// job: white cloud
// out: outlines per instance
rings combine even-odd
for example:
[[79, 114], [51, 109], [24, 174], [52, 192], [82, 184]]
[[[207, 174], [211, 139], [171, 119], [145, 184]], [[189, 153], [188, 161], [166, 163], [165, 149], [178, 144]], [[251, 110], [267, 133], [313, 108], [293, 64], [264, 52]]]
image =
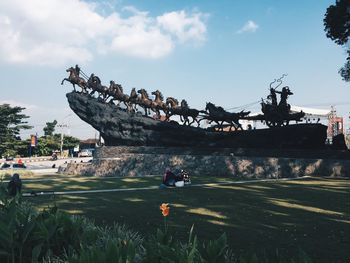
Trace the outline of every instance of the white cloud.
[[177, 12], [171, 12], [158, 17], [157, 18], [158, 23], [165, 31], [169, 32], [178, 38], [179, 41], [183, 43], [187, 41], [205, 41], [206, 26], [203, 20], [208, 16], [200, 13], [196, 13], [188, 16], [185, 11], [179, 11]]
[[176, 11], [163, 14], [157, 17], [150, 16], [148, 12], [139, 10], [132, 6], [123, 7], [120, 13], [112, 11], [107, 15], [102, 15], [97, 12], [99, 3], [88, 3], [81, 0], [12, 0], [10, 1], [0, 1], [0, 60], [9, 63], [60, 66], [69, 63], [86, 63], [92, 60], [97, 53], [115, 53], [138, 57], [156, 59], [170, 54], [177, 45], [187, 42], [201, 42], [205, 40], [206, 28], [205, 20], [206, 15], [199, 12], [187, 13], [183, 11]]
[[248, 32], [252, 33], [256, 32], [256, 31], [259, 27], [259, 25], [254, 22], [255, 21], [253, 21], [251, 20], [247, 21], [241, 29], [236, 32], [239, 33], [239, 34]]

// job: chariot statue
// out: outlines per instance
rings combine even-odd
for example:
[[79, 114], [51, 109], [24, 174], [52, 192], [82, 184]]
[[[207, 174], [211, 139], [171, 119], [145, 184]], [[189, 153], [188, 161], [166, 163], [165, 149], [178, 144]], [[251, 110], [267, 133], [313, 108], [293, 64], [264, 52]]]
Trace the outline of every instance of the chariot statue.
[[[261, 109], [264, 115], [264, 119], [267, 126], [271, 127], [275, 127], [288, 125], [291, 120], [300, 121], [300, 119], [304, 117], [305, 114], [303, 112], [293, 113], [290, 112], [291, 106], [287, 102], [288, 96], [293, 95], [288, 86], [283, 87], [281, 91], [276, 90], [282, 83], [282, 79], [285, 75], [284, 73], [282, 77], [270, 83], [270, 93], [267, 97], [267, 101], [262, 99], [261, 105]], [[277, 98], [277, 94], [281, 95], [280, 96], [280, 100], [278, 104]], [[276, 82], [277, 86], [273, 87]]]

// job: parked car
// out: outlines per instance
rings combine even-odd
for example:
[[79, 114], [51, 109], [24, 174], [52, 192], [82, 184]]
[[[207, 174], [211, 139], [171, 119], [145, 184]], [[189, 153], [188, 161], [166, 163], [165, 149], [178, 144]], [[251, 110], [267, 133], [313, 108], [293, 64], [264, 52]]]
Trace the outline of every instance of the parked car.
[[92, 157], [93, 154], [91, 153], [93, 152], [87, 149], [83, 149], [83, 151], [82, 149], [78, 156], [81, 157]]
[[1, 170], [10, 169], [25, 169], [27, 168], [25, 164], [23, 163], [15, 163], [11, 164], [7, 163], [3, 163], [0, 168]]

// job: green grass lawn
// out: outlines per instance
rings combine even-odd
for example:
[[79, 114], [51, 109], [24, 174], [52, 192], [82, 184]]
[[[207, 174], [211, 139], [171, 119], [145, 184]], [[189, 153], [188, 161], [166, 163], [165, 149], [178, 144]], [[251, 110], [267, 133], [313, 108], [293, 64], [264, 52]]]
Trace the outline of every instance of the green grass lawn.
[[19, 170], [11, 169], [7, 169], [9, 170], [0, 170], [0, 178], [6, 180], [8, 180], [14, 173], [18, 173], [21, 177], [22, 178], [32, 178], [34, 177], [34, 173], [32, 171], [26, 170], [22, 169], [24, 170], [17, 169]]
[[[47, 177], [31, 178], [26, 178], [31, 180], [27, 180], [23, 179], [23, 193], [34, 191], [36, 192], [45, 191], [66, 191], [87, 190], [110, 189], [117, 189], [136, 188], [154, 186], [152, 187], [157, 187], [161, 184], [162, 178], [161, 176], [140, 177], [127, 177], [123, 178], [117, 177], [107, 177], [103, 178], [95, 177], [78, 177], [76, 176], [72, 177], [52, 176], [52, 175]], [[192, 177], [196, 184], [219, 183], [226, 182], [233, 179], [219, 177], [217, 178], [213, 178], [205, 176], [200, 177]], [[239, 180], [237, 177], [235, 180]]]
[[[193, 187], [170, 189], [157, 189], [149, 190], [90, 194], [28, 197], [27, 199], [42, 208], [56, 203], [59, 208], [70, 213], [84, 215], [95, 220], [98, 224], [111, 224], [115, 221], [120, 223], [124, 223], [133, 229], [146, 235], [154, 234], [157, 228], [163, 226], [163, 219], [158, 206], [162, 203], [170, 203], [170, 214], [168, 221], [171, 229], [177, 239], [187, 240], [189, 229], [194, 223], [196, 233], [200, 239], [213, 239], [226, 232], [230, 246], [237, 253], [243, 253], [250, 250], [259, 251], [272, 251], [278, 248], [279, 252], [287, 256], [297, 253], [298, 248], [302, 249], [316, 262], [350, 262], [350, 180], [344, 179], [313, 178], [293, 181], [287, 181], [253, 182], [245, 184], [213, 185], [201, 187]], [[139, 187], [159, 185], [160, 177], [118, 179], [114, 178], [102, 179], [90, 177], [84, 178], [73, 177], [41, 182], [24, 182], [24, 191], [48, 191], [102, 189]], [[224, 182], [232, 178], [218, 178], [202, 177], [190, 179], [195, 183]]]

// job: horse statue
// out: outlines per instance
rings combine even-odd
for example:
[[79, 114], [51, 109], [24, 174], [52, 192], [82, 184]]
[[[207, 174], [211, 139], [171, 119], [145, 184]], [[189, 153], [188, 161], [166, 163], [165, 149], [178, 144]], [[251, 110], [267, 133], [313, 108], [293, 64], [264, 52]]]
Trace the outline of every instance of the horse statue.
[[108, 95], [108, 87], [102, 85], [101, 82], [100, 78], [92, 73], [89, 78], [87, 82], [87, 87], [91, 89], [90, 95], [93, 96], [94, 92], [98, 92], [98, 98], [101, 98], [102, 95], [102, 100], [105, 101]]
[[[188, 126], [192, 125], [195, 121], [197, 123], [197, 127], [199, 127], [201, 119], [198, 120], [197, 118], [199, 115], [199, 113], [207, 113], [204, 111], [198, 110], [193, 108], [189, 108], [187, 101], [183, 99], [181, 102], [181, 107], [183, 111], [183, 115], [187, 122], [185, 120], [184, 125], [188, 124]], [[191, 117], [192, 119], [192, 121], [190, 123], [188, 117]]]
[[170, 120], [168, 119], [173, 115], [180, 115], [180, 118], [183, 123], [182, 115], [181, 106], [179, 106], [179, 104], [178, 100], [172, 97], [167, 97], [166, 102], [167, 108], [168, 106], [168, 111], [166, 115], [166, 120]]
[[150, 110], [156, 112], [155, 108], [154, 107], [153, 101], [149, 98], [147, 91], [145, 89], [141, 89], [136, 92], [142, 96], [138, 99], [138, 105], [139, 105], [143, 108], [145, 112], [145, 116], [149, 116], [147, 115], [150, 114]]
[[119, 84], [118, 84], [111, 80], [110, 83], [110, 85], [107, 92], [109, 96], [112, 96], [112, 98], [110, 101], [111, 104], [114, 101], [112, 100], [116, 100], [118, 101], [117, 106], [119, 106], [122, 101], [127, 108], [129, 112], [131, 109], [129, 101], [129, 96], [123, 93], [123, 87]]
[[63, 85], [64, 81], [68, 81], [69, 82], [73, 85], [74, 91], [76, 91], [75, 86], [76, 85], [77, 85], [81, 88], [83, 93], [87, 93], [87, 83], [84, 78], [83, 78], [79, 76], [80, 72], [80, 69], [77, 64], [74, 69], [74, 67], [67, 68], [66, 72], [69, 72], [69, 77], [62, 80], [61, 85]]
[[230, 127], [229, 130], [230, 132], [233, 126], [235, 130], [239, 129], [243, 129], [240, 123], [239, 122], [240, 119], [250, 114], [250, 112], [246, 112], [242, 111], [239, 113], [231, 113], [226, 111], [221, 107], [214, 104], [210, 102], [208, 102], [205, 109], [208, 115], [203, 118], [207, 119], [210, 123], [214, 121], [218, 126], [219, 130], [223, 131], [223, 123], [225, 122], [229, 123]]
[[155, 99], [153, 101], [153, 106], [155, 109], [157, 114], [158, 120], [160, 117], [160, 110], [162, 110], [166, 115], [167, 116], [168, 109], [167, 104], [163, 102], [164, 97], [163, 97], [162, 93], [158, 90], [154, 91], [151, 94], [155, 96]]
[[[178, 100], [172, 97], [168, 97], [166, 100], [166, 104], [167, 104], [169, 109], [168, 110], [166, 117], [167, 121], [172, 115], [179, 115], [180, 117], [181, 122], [183, 122], [183, 125], [190, 125], [194, 123], [195, 121], [197, 124], [197, 128], [200, 124], [200, 120], [196, 119], [199, 115], [199, 113], [206, 113], [203, 111], [201, 111], [194, 109], [189, 108], [189, 107], [186, 100], [182, 100], [180, 106]], [[191, 116], [192, 120], [190, 123], [189, 117]]]
[[133, 111], [136, 112], [138, 103], [139, 103], [139, 99], [137, 91], [136, 93], [136, 88], [132, 88], [131, 93], [130, 91], [129, 102], [130, 106]]

